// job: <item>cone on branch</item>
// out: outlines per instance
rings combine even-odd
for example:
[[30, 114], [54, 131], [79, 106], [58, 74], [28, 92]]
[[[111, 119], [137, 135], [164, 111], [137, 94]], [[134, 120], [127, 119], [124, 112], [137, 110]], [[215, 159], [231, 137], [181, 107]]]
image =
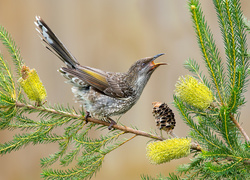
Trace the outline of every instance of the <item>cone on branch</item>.
[[164, 131], [168, 132], [174, 129], [176, 123], [174, 114], [171, 109], [170, 109], [166, 103], [157, 102], [153, 102], [153, 108], [152, 113], [155, 118], [156, 125], [160, 130], [164, 130]]

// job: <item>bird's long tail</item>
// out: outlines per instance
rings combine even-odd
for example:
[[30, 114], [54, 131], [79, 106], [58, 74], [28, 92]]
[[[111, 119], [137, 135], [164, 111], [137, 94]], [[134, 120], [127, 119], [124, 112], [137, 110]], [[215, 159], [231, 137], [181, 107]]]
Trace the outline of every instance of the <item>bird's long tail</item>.
[[42, 37], [41, 38], [42, 40], [45, 44], [46, 48], [48, 49], [64, 62], [66, 65], [72, 68], [76, 68], [76, 65], [79, 65], [78, 61], [76, 59], [69, 51], [64, 45], [57, 37], [42, 19], [38, 16], [36, 16], [36, 19], [35, 24], [37, 27], [36, 29]]

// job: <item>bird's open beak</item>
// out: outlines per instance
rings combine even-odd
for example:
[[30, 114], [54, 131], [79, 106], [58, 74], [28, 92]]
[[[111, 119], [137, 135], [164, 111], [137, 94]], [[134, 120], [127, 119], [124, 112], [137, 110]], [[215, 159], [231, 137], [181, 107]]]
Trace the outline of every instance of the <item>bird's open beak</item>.
[[155, 63], [154, 61], [155, 59], [165, 54], [163, 53], [159, 54], [158, 54], [153, 57], [150, 63], [150, 65], [152, 68], [153, 69], [154, 69], [161, 65], [166, 65], [168, 64], [163, 62]]

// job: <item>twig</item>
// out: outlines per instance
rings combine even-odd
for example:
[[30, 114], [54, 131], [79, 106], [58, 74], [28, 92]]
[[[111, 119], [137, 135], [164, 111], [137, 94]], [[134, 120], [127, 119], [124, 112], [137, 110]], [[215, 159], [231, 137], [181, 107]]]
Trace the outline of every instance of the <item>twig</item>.
[[240, 131], [248, 143], [250, 140], [248, 136], [244, 130], [237, 121], [234, 117], [232, 113], [230, 116], [230, 117], [233, 122]]
[[[42, 106], [27, 105], [27, 104], [16, 102], [16, 107], [22, 108], [23, 107], [30, 109], [34, 109], [45, 112], [49, 112], [55, 114], [59, 114], [65, 116], [71, 117], [77, 119], [85, 120], [84, 117], [84, 116], [73, 113], [63, 112], [65, 111], [60, 111]], [[135, 134], [137, 136], [143, 136], [149, 138], [150, 138], [157, 140], [161, 140], [159, 141], [165, 140], [165, 139], [159, 136], [152, 134], [139, 130], [134, 129], [130, 127], [118, 125], [119, 124], [116, 124], [112, 126], [114, 128], [124, 132], [127, 133]], [[109, 125], [110, 127], [110, 123], [108, 122], [93, 118], [89, 117], [87, 122], [91, 122], [96, 124], [100, 124], [108, 127]], [[192, 143], [191, 145], [191, 149], [199, 151], [201, 151], [201, 147], [197, 144], [196, 143]]]

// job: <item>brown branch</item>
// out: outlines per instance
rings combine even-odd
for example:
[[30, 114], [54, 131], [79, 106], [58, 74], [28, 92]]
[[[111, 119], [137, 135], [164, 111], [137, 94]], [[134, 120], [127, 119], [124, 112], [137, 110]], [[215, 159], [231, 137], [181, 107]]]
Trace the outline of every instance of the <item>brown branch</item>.
[[233, 122], [240, 131], [246, 140], [247, 141], [249, 142], [250, 140], [248, 136], [244, 130], [237, 121], [234, 117], [232, 113], [230, 116], [230, 117]]
[[[39, 106], [29, 105], [22, 103], [16, 102], [16, 107], [22, 108], [23, 107], [25, 108], [37, 110], [45, 112], [49, 112], [55, 114], [57, 114], [70, 117], [77, 119], [85, 120], [85, 118], [84, 116], [73, 113], [69, 113], [64, 111], [54, 110], [56, 109], [47, 108], [43, 106]], [[118, 124], [111, 126], [116, 129], [124, 132], [127, 133], [135, 134], [137, 136], [143, 136], [149, 138], [150, 138], [157, 140], [161, 140], [159, 141], [165, 140], [165, 139], [159, 136], [152, 134], [139, 130], [134, 129], [130, 127], [118, 125]], [[110, 127], [110, 123], [108, 122], [93, 118], [89, 117], [87, 122], [91, 122], [97, 124], [103, 125], [108, 127], [109, 125]], [[199, 151], [201, 151], [201, 147], [197, 144], [195, 143], [191, 143], [191, 149]]]

